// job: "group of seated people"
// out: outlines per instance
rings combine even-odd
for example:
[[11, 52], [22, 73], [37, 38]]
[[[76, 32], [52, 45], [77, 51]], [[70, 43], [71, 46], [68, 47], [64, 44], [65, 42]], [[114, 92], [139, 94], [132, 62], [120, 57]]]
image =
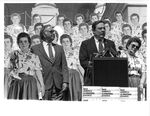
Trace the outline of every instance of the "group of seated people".
[[[53, 30], [54, 37], [52, 42], [49, 43], [55, 44], [62, 45], [66, 60], [69, 74], [69, 79], [68, 83], [69, 93], [65, 93], [66, 96], [70, 96], [63, 100], [76, 100], [80, 101], [82, 98], [82, 86], [86, 85], [84, 79], [85, 71], [83, 67], [81, 66], [79, 56], [80, 52], [80, 48], [83, 41], [87, 40], [94, 36], [93, 23], [99, 21], [99, 16], [95, 13], [90, 14], [90, 22], [86, 23], [84, 20], [84, 14], [76, 14], [75, 19], [76, 25], [73, 25], [73, 21], [64, 15], [58, 15], [57, 17], [56, 26], [46, 25], [42, 23], [41, 16], [35, 13], [32, 18], [32, 24], [27, 30], [24, 25], [20, 23], [22, 17], [17, 13], [12, 13], [11, 18], [12, 24], [5, 27], [4, 41], [5, 45], [4, 56], [4, 66], [5, 72], [4, 79], [5, 97], [9, 99], [37, 99], [40, 97], [46, 96], [42, 99], [51, 100], [62, 100], [62, 98], [60, 98], [61, 94], [56, 95], [57, 91], [56, 87], [52, 87], [51, 93], [56, 93], [52, 95], [51, 94], [51, 98], [47, 97], [50, 93], [46, 91], [47, 87], [43, 78], [43, 73], [46, 73], [42, 70], [44, 66], [41, 62], [40, 55], [38, 56], [31, 52], [31, 49], [38, 45], [43, 43], [44, 39], [42, 39], [41, 35], [41, 31], [44, 29], [49, 31]], [[140, 18], [138, 14], [134, 13], [130, 16], [131, 24], [124, 21], [123, 20], [121, 11], [115, 13], [116, 22], [111, 23], [109, 18], [104, 19], [105, 33], [105, 38], [114, 42], [117, 51], [121, 51], [118, 57], [128, 57], [129, 83], [129, 87], [139, 87], [143, 88], [146, 83], [146, 62], [147, 28], [147, 22], [140, 26], [139, 22]], [[56, 52], [52, 47], [52, 51], [55, 53]], [[19, 73], [15, 73], [18, 71], [19, 69]], [[20, 82], [21, 79], [24, 82]], [[59, 91], [60, 94], [63, 91]], [[26, 46], [27, 42], [29, 44]], [[142, 79], [141, 74], [143, 77]]]

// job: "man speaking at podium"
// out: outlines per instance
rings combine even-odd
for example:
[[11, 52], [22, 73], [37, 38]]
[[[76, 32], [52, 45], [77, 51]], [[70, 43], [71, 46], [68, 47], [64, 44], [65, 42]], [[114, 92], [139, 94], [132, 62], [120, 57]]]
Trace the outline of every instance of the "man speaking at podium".
[[83, 67], [85, 71], [84, 78], [84, 86], [90, 86], [92, 85], [92, 81], [93, 77], [92, 70], [93, 66], [92, 68], [93, 63], [92, 61], [94, 57], [116, 57], [117, 55], [117, 53], [115, 45], [113, 41], [106, 39], [105, 38], [105, 29], [104, 22], [100, 20], [101, 21], [97, 21], [92, 24], [92, 28], [93, 34], [95, 36], [93, 36], [89, 39], [82, 42], [80, 49], [79, 56], [80, 63], [82, 67]]

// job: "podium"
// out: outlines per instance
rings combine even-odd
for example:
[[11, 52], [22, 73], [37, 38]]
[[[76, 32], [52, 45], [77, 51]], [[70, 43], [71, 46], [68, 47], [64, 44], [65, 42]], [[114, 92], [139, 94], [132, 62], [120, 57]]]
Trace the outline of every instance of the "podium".
[[128, 87], [128, 63], [127, 58], [121, 58], [104, 57], [100, 58], [94, 58], [93, 61], [94, 65], [93, 66], [93, 86], [104, 86], [108, 87], [106, 86], [115, 87]]

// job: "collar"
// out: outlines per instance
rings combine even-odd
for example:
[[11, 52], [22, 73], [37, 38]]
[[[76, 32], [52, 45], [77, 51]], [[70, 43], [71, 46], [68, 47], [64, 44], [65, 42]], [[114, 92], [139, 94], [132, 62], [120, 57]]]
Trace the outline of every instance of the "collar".
[[23, 52], [20, 50], [18, 50], [19, 54], [24, 55], [29, 55], [33, 53], [30, 52], [30, 48], [29, 51], [24, 53], [25, 52]]
[[[94, 35], [94, 39], [96, 43], [100, 43], [99, 42]], [[100, 42], [104, 43], [104, 40], [106, 39], [104, 39]]]
[[43, 40], [43, 45], [46, 46], [48, 45], [48, 43], [44, 41]]
[[[48, 45], [48, 43], [44, 41], [43, 40], [43, 44], [44, 46]], [[51, 42], [52, 46], [56, 45], [57, 44], [52, 42], [52, 44]]]

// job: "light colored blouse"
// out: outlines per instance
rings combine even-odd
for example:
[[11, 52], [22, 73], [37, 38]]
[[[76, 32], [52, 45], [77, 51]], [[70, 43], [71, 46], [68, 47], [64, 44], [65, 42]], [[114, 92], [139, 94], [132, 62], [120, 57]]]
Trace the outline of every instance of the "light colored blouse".
[[146, 72], [146, 70], [145, 63], [144, 63], [142, 58], [141, 57], [133, 56], [129, 55], [128, 53], [124, 53], [123, 55], [122, 53], [122, 57], [127, 57], [128, 59], [128, 74], [130, 75], [134, 75], [141, 76], [142, 74], [142, 73]]
[[10, 57], [11, 53], [13, 50], [12, 49], [8, 51], [4, 51], [4, 66], [5, 68], [9, 68], [10, 64]]
[[24, 53], [18, 50], [17, 50], [13, 52], [11, 56], [10, 67], [12, 68], [13, 74], [23, 73], [34, 76], [35, 75], [35, 71], [40, 70], [42, 70], [41, 64], [38, 56], [30, 52], [26, 53]]

